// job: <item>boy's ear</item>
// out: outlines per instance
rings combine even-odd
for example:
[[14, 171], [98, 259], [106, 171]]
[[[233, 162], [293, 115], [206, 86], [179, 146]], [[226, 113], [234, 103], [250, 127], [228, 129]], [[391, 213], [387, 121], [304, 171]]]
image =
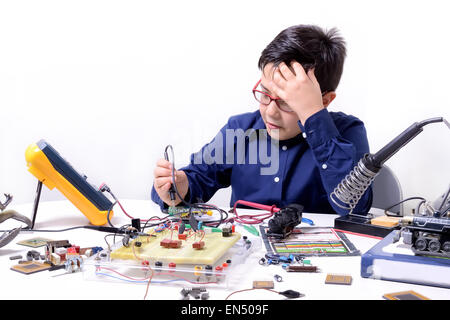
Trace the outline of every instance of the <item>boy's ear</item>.
[[333, 91], [329, 91], [331, 92], [328, 92], [322, 97], [323, 101], [323, 105], [325, 108], [335, 99], [336, 95], [337, 94]]

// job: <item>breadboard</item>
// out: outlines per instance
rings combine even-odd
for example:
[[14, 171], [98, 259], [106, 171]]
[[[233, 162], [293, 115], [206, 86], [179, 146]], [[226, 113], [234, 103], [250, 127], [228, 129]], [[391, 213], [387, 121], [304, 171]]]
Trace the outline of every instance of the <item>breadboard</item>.
[[[203, 239], [205, 246], [201, 249], [197, 250], [192, 247], [193, 242], [200, 240], [198, 236], [195, 240], [194, 237], [183, 240], [180, 248], [166, 248], [161, 246], [160, 242], [166, 238], [178, 239], [178, 235], [177, 231], [165, 230], [159, 233], [155, 233], [156, 237], [140, 237], [135, 240], [127, 247], [123, 246], [112, 251], [110, 255], [111, 259], [134, 260], [140, 259], [147, 260], [151, 262], [160, 261], [165, 263], [188, 264], [198, 264], [213, 265], [221, 257], [242, 237], [237, 231], [228, 237], [223, 237], [222, 233], [212, 232], [214, 233], [206, 233]], [[137, 240], [143, 244], [139, 247], [133, 246]]]

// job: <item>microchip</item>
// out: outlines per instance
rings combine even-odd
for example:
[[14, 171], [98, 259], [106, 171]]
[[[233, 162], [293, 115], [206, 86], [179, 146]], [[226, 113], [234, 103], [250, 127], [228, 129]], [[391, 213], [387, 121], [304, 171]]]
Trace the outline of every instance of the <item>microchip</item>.
[[414, 291], [410, 290], [411, 291], [407, 291], [392, 293], [390, 293], [383, 295], [383, 299], [384, 298], [388, 300], [430, 300], [430, 299]]
[[26, 274], [31, 274], [37, 272], [46, 270], [50, 268], [51, 266], [52, 265], [38, 262], [34, 262], [30, 261], [31, 262], [16, 265], [12, 267], [11, 266], [11, 270]]
[[274, 287], [274, 282], [272, 281], [253, 281], [253, 288], [256, 289], [273, 289]]
[[352, 277], [349, 275], [328, 274], [327, 274], [327, 276], [325, 282], [327, 284], [339, 284], [350, 285], [352, 282]]
[[26, 240], [21, 241], [17, 243], [17, 244], [35, 248], [39, 247], [44, 246], [46, 245], [48, 241], [52, 241], [51, 239], [36, 237], [37, 238], [33, 238]]

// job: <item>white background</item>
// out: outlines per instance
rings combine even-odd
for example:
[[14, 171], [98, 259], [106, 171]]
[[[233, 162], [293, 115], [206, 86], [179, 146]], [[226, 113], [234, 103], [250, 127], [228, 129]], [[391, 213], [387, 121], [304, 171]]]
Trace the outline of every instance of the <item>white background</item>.
[[[24, 153], [29, 144], [45, 139], [80, 172], [85, 173], [93, 184], [107, 183], [119, 198], [149, 199], [154, 165], [168, 143], [174, 145], [177, 168], [188, 163], [189, 155], [211, 140], [231, 115], [256, 110], [257, 106], [250, 93], [260, 74], [257, 64], [261, 51], [282, 29], [297, 24], [316, 24], [325, 28], [337, 27], [347, 42], [348, 55], [336, 99], [328, 109], [355, 115], [365, 122], [372, 153], [377, 151], [414, 122], [439, 116], [449, 119], [448, 76], [450, 72], [448, 33], [450, 29], [447, 1], [239, 1], [16, 1], [0, 1], [0, 193], [8, 192], [14, 195], [16, 204], [33, 200], [37, 180], [27, 172]], [[441, 123], [425, 127], [425, 131], [387, 162], [399, 177], [405, 196], [423, 196], [433, 200], [449, 185], [450, 131]], [[43, 200], [64, 199], [60, 192], [44, 189]], [[228, 191], [217, 194], [214, 200], [217, 205], [229, 205]]]

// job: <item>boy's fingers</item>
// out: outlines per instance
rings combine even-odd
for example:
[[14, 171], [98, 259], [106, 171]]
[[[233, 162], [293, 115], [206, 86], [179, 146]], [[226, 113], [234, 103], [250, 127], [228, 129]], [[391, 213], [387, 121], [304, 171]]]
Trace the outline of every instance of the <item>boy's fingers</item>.
[[164, 159], [159, 159], [156, 164], [159, 167], [168, 168], [166, 169], [171, 169], [172, 165], [170, 162]]
[[287, 81], [286, 80], [278, 69], [274, 71], [273, 77], [273, 81], [278, 87], [283, 88], [285, 87]]
[[315, 85], [319, 85], [319, 84], [316, 77], [315, 76], [315, 69], [313, 68], [308, 71], [308, 76]]
[[154, 177], [156, 178], [163, 177], [167, 177], [172, 175], [172, 170], [168, 169], [164, 167], [156, 167], [154, 170]]
[[167, 183], [165, 184], [162, 186], [161, 186], [160, 190], [163, 191], [169, 191], [170, 187], [171, 187], [171, 183]]
[[278, 69], [282, 76], [288, 81], [294, 79], [295, 79], [295, 75], [287, 65], [283, 62], [279, 65]]
[[170, 177], [162, 177], [158, 178], [155, 178], [154, 181], [155, 188], [159, 189], [166, 184], [171, 184], [172, 182], [172, 178]]
[[280, 98], [280, 99], [284, 99], [284, 92], [274, 81], [270, 81], [268, 84], [268, 88], [272, 93], [273, 94]]
[[299, 62], [295, 61], [294, 61], [290, 63], [295, 72], [297, 78], [300, 79], [304, 79], [308, 76], [307, 75], [303, 67]]

